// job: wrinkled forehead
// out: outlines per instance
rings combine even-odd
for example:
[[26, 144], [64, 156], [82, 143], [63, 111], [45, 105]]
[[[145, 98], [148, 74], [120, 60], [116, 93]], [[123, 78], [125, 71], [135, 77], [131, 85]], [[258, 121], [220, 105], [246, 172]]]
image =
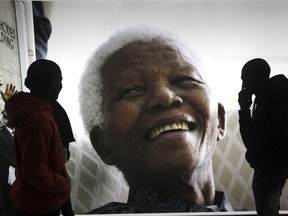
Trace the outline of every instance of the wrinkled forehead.
[[115, 76], [117, 72], [121, 71], [130, 67], [149, 67], [165, 65], [172, 65], [176, 67], [191, 67], [191, 69], [196, 70], [198, 69], [197, 61], [194, 58], [191, 52], [185, 48], [180, 44], [174, 41], [167, 39], [158, 38], [150, 41], [135, 41], [128, 44], [118, 50], [111, 55], [104, 63], [101, 68], [102, 77], [104, 80], [108, 77]]

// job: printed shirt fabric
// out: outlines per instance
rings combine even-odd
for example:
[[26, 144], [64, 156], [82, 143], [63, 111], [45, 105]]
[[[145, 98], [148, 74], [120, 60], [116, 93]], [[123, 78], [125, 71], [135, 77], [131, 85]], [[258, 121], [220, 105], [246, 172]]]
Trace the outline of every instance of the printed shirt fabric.
[[[102, 214], [125, 213], [154, 213], [177, 212], [215, 212], [211, 208], [204, 206], [188, 202], [178, 197], [173, 196], [165, 192], [154, 191], [149, 188], [131, 188], [129, 194], [128, 202], [126, 203], [112, 202], [105, 205], [92, 211], [88, 214]], [[239, 211], [243, 209], [237, 208], [233, 208], [228, 199], [225, 193], [216, 190], [215, 199], [215, 204], [219, 211]]]

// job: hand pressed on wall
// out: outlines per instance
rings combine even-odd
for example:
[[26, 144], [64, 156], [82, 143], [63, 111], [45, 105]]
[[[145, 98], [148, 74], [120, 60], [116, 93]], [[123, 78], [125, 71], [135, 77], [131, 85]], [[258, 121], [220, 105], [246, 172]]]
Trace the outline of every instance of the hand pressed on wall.
[[11, 84], [6, 84], [5, 92], [2, 92], [1, 90], [1, 95], [4, 102], [6, 103], [6, 102], [10, 97], [16, 93], [17, 93], [16, 86], [10, 83]]

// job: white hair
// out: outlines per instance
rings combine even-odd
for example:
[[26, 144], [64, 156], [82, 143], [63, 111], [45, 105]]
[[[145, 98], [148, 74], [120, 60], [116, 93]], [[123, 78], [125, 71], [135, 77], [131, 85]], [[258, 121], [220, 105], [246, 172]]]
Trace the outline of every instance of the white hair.
[[94, 126], [103, 124], [102, 101], [103, 84], [101, 70], [102, 67], [112, 54], [116, 52], [126, 45], [136, 41], [150, 42], [154, 39], [163, 39], [170, 42], [174, 45], [176, 45], [180, 52], [185, 56], [189, 55], [190, 61], [192, 55], [192, 64], [199, 70], [204, 71], [199, 68], [203, 66], [197, 58], [194, 52], [189, 51], [187, 46], [174, 34], [165, 30], [146, 26], [133, 26], [128, 28], [122, 29], [114, 34], [104, 43], [95, 50], [87, 61], [86, 67], [80, 81], [79, 91], [80, 91], [79, 99], [80, 105], [80, 114], [82, 117], [85, 129], [89, 133]]

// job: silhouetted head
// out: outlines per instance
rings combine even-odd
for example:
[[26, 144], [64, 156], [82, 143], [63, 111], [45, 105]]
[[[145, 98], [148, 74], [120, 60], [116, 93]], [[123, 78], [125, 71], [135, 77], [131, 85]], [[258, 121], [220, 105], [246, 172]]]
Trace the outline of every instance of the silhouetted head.
[[263, 59], [259, 58], [256, 58], [249, 61], [243, 66], [242, 71], [242, 76], [253, 76], [261, 79], [262, 77], [266, 79], [269, 78], [270, 74], [270, 67], [268, 63]]
[[25, 86], [30, 90], [32, 94], [36, 94], [40, 96], [48, 97], [54, 100], [58, 99], [58, 95], [62, 88], [62, 79], [61, 70], [59, 66], [54, 62], [50, 60], [45, 59], [41, 59], [33, 62], [29, 67], [27, 72], [27, 76], [25, 79]]
[[242, 71], [241, 78], [243, 82], [243, 86], [249, 91], [253, 93], [257, 92], [258, 89], [262, 87], [269, 78], [270, 74], [270, 67], [268, 63], [263, 59], [259, 58], [256, 58], [249, 61], [243, 66]]

